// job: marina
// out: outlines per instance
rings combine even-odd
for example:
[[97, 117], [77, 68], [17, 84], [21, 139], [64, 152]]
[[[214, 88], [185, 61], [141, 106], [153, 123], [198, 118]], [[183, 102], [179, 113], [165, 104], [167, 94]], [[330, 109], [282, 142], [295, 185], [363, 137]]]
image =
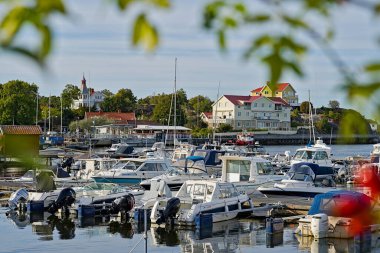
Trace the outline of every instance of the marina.
[[[174, 252], [198, 252], [204, 250], [235, 252], [244, 252], [250, 248], [291, 250], [316, 252], [326, 247], [325, 243], [335, 239], [320, 237], [321, 244], [305, 239], [311, 232], [297, 233], [297, 224], [306, 218], [312, 208], [314, 194], [306, 196], [290, 194], [280, 196], [260, 190], [284, 181], [287, 176], [271, 174], [282, 170], [274, 160], [279, 154], [287, 152], [295, 154], [308, 151], [297, 146], [266, 146], [266, 153], [253, 155], [248, 151], [246, 156], [230, 147], [218, 155], [222, 164], [220, 170], [220, 178], [206, 174], [205, 160], [208, 156], [200, 152], [213, 150], [195, 149], [189, 154], [198, 154], [181, 160], [181, 167], [170, 162], [171, 153], [167, 154], [161, 150], [162, 146], [155, 145], [160, 148], [145, 149], [148, 153], [147, 160], [134, 158], [110, 159], [106, 157], [94, 159], [79, 159], [81, 166], [72, 161], [71, 172], [82, 176], [84, 171], [89, 171], [96, 176], [86, 177], [91, 181], [97, 178], [104, 178], [101, 173], [108, 173], [115, 175], [118, 170], [135, 173], [146, 161], [164, 161], [170, 172], [152, 179], [145, 178], [143, 182], [124, 182], [122, 186], [112, 185], [109, 180], [86, 185], [86, 181], [81, 181], [82, 187], [69, 188], [42, 193], [37, 193], [20, 190], [13, 193], [9, 200], [7, 196], [12, 192], [8, 181], [0, 181], [2, 188], [0, 228], [12, 227], [12, 233], [20, 233], [32, 229], [27, 236], [32, 238], [38, 235], [42, 241], [69, 239], [76, 245], [75, 241], [89, 232], [100, 247], [93, 251], [98, 253], [110, 234], [114, 240], [127, 240], [133, 252], [163, 252], [167, 246]], [[320, 169], [318, 164], [288, 159], [289, 172], [290, 178], [301, 178], [298, 170], [302, 168], [302, 180], [307, 177], [314, 181]], [[371, 154], [372, 145], [333, 145], [329, 147], [338, 159], [349, 159], [362, 153]], [[349, 236], [335, 246], [339, 253], [339, 247], [364, 247], [363, 240], [368, 240], [368, 235], [359, 240]], [[34, 186], [33, 171], [14, 181], [32, 190]], [[372, 238], [368, 251], [380, 247], [375, 236], [380, 227], [375, 224], [369, 234]], [[171, 182], [177, 182], [174, 175], [184, 181], [180, 184], [170, 186]], [[278, 232], [273, 229], [279, 225], [267, 225], [273, 222], [282, 224]], [[333, 192], [338, 188], [332, 188], [316, 193]], [[95, 149], [92, 154], [102, 153], [104, 149]], [[186, 173], [196, 173], [197, 177], [187, 177]], [[136, 238], [147, 239], [146, 246]], [[157, 160], [153, 152], [158, 152], [161, 158]], [[278, 219], [268, 220], [268, 217], [282, 217]], [[231, 183], [223, 183], [219, 186], [218, 180]], [[379, 207], [375, 206], [373, 212], [378, 212]], [[348, 188], [340, 184], [338, 189]], [[176, 169], [183, 172], [172, 174]], [[136, 186], [141, 183], [145, 189]], [[147, 189], [145, 181], [151, 184]], [[191, 200], [185, 200], [188, 193]], [[124, 166], [117, 166], [121, 161]], [[41, 185], [46, 188], [50, 184]], [[244, 192], [249, 193], [243, 197]], [[227, 186], [232, 187], [229, 191]]]

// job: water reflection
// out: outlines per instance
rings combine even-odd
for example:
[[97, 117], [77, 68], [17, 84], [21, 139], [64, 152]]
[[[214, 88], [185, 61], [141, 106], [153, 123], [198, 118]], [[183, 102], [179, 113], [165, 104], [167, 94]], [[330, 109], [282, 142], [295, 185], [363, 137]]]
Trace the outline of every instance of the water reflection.
[[299, 249], [304, 250], [310, 250], [311, 253], [322, 253], [326, 252], [331, 253], [350, 252], [361, 253], [370, 252], [375, 249], [376, 250], [380, 246], [379, 233], [374, 233], [368, 232], [354, 238], [348, 239], [331, 238], [315, 239], [314, 237], [310, 237], [295, 235], [299, 243]]
[[271, 248], [283, 245], [283, 233], [268, 236], [263, 228], [263, 224], [258, 221], [237, 221], [232, 220], [213, 224], [212, 230], [208, 231], [189, 230], [168, 228], [158, 227], [160, 228], [151, 227], [151, 234], [154, 245], [159, 245], [174, 246], [179, 245], [181, 252], [187, 253], [200, 252], [238, 252], [240, 248], [256, 246], [257, 245], [265, 245]]

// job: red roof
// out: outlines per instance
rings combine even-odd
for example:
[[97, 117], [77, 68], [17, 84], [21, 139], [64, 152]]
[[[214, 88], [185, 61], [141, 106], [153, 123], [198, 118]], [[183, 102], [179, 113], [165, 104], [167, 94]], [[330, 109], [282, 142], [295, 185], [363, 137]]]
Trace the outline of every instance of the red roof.
[[212, 117], [212, 112], [203, 112], [204, 115], [209, 119], [213, 118]]
[[290, 85], [289, 83], [279, 83], [281, 84], [276, 84], [277, 88], [276, 86], [276, 91], [282, 92], [284, 90], [286, 90], [284, 89]]
[[231, 102], [235, 105], [241, 105], [241, 102], [239, 101], [247, 101], [252, 97], [250, 96], [246, 96], [230, 95], [224, 95], [224, 97], [225, 97]]
[[[291, 84], [289, 83], [278, 83], [280, 84], [276, 84], [276, 90], [274, 91], [280, 92], [284, 91], [286, 88], [287, 87]], [[261, 92], [265, 86], [264, 86], [257, 88], [251, 91], [252, 92]]]
[[281, 104], [285, 106], [290, 106], [286, 101], [281, 98], [277, 97], [273, 97], [257, 96], [244, 96], [228, 95], [224, 95], [227, 99], [235, 105], [241, 105], [245, 102], [251, 103], [259, 99], [264, 98], [269, 99], [275, 103], [276, 104]]
[[42, 133], [40, 126], [36, 125], [1, 125], [0, 128], [0, 132], [1, 134], [18, 135], [41, 135]]
[[252, 92], [256, 92], [254, 93], [258, 92], [261, 92], [265, 86], [263, 86], [258, 88], [257, 88], [251, 91]]
[[123, 113], [119, 112], [86, 112], [85, 114], [85, 118], [102, 117], [104, 117], [108, 119], [113, 120], [116, 122], [123, 122], [134, 121], [136, 120], [134, 112]]
[[267, 97], [274, 102], [276, 104], [281, 104], [285, 106], [290, 106], [285, 100], [279, 97]]

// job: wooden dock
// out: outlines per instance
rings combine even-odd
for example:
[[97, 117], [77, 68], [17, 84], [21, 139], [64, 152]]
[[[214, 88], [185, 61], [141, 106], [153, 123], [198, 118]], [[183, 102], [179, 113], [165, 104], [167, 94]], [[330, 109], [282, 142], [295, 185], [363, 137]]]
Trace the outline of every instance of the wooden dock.
[[307, 214], [309, 210], [312, 203], [313, 199], [309, 198], [298, 197], [288, 196], [270, 196], [266, 197], [265, 195], [254, 195], [252, 198], [254, 206], [257, 206], [269, 204], [280, 204], [279, 207], [274, 210], [274, 216], [288, 216], [303, 215]]

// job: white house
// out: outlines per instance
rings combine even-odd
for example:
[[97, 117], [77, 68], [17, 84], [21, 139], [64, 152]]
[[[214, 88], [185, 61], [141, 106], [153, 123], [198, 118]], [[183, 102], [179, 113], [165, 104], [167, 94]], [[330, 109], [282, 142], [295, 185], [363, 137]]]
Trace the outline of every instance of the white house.
[[73, 101], [72, 107], [73, 109], [77, 109], [81, 107], [87, 107], [87, 108], [95, 106], [97, 110], [100, 110], [100, 105], [104, 100], [104, 94], [91, 88], [87, 88], [86, 84], [86, 80], [84, 76], [83, 77], [81, 84], [81, 93], [78, 99]]
[[286, 101], [281, 98], [277, 97], [253, 96], [246, 96], [224, 95], [213, 104], [213, 111], [212, 116], [208, 121], [209, 126], [218, 126], [222, 123], [229, 124], [235, 129], [257, 129], [280, 130], [286, 130], [290, 129], [290, 117], [291, 107]]

